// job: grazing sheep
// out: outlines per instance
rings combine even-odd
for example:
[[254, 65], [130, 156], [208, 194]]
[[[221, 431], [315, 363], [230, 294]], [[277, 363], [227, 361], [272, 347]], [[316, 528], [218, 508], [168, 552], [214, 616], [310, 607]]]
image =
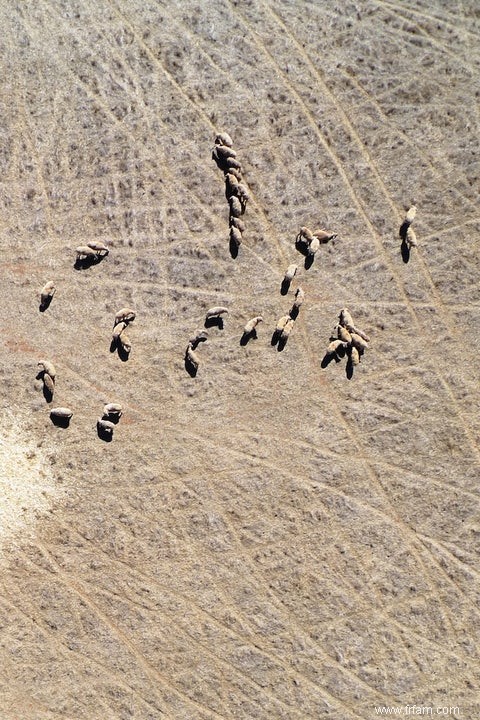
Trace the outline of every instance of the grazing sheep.
[[242, 169], [242, 167], [240, 162], [234, 157], [228, 157], [226, 160], [226, 165], [228, 169], [228, 172], [232, 172], [232, 169], [238, 170], [241, 175]]
[[308, 245], [310, 244], [314, 237], [312, 232], [308, 227], [302, 226], [298, 234], [297, 233], [296, 241], [303, 244]]
[[418, 245], [416, 235], [414, 231], [411, 227], [408, 227], [407, 231], [406, 232], [405, 241], [409, 249], [413, 247], [418, 247]]
[[298, 267], [297, 265], [293, 263], [288, 267], [284, 277], [284, 282], [286, 283], [290, 283], [296, 274]]
[[129, 323], [133, 321], [136, 317], [136, 313], [131, 308], [125, 307], [118, 311], [115, 316], [114, 327], [121, 322]]
[[256, 316], [247, 322], [244, 328], [244, 334], [248, 335], [252, 333], [260, 322], [263, 322], [263, 316]]
[[120, 418], [123, 413], [122, 406], [116, 403], [108, 403], [104, 405], [103, 412], [104, 416], [110, 416]]
[[281, 330], [280, 340], [284, 342], [286, 342], [293, 328], [294, 324], [294, 320], [293, 318], [289, 316], [282, 331]]
[[246, 206], [250, 196], [249, 195], [247, 187], [243, 183], [239, 182], [237, 186], [237, 196], [241, 204], [242, 210], [242, 214], [245, 212]]
[[115, 423], [112, 422], [106, 419], [101, 418], [97, 418], [97, 429], [106, 434], [113, 434], [113, 432], [115, 428]]
[[237, 193], [239, 182], [236, 176], [232, 173], [227, 173], [225, 176], [226, 194], [228, 200], [232, 195], [236, 195]]
[[43, 376], [43, 382], [46, 389], [50, 394], [53, 397], [54, 392], [55, 388], [55, 383], [54, 379], [48, 374], [46, 372]]
[[230, 227], [233, 227], [237, 229], [242, 233], [245, 231], [245, 222], [238, 217], [236, 217], [230, 216], [229, 223]]
[[353, 332], [351, 334], [351, 343], [353, 347], [362, 352], [368, 348], [368, 343], [361, 337], [357, 333]]
[[41, 301], [40, 303], [41, 309], [46, 309], [49, 305], [56, 291], [56, 289], [53, 281], [48, 281], [44, 286], [41, 291]]
[[351, 332], [353, 332], [360, 336], [362, 338], [367, 342], [371, 341], [370, 340], [370, 337], [362, 330], [355, 326], [353, 326]]
[[331, 342], [330, 343], [327, 348], [326, 353], [327, 356], [337, 354], [343, 357], [348, 346], [348, 344], [340, 339], [336, 339]]
[[320, 242], [318, 238], [314, 236], [308, 246], [307, 251], [309, 256], [313, 257], [318, 250], [320, 246]]
[[313, 232], [313, 236], [317, 238], [321, 244], [325, 244], [337, 237], [337, 234], [323, 229], [318, 229]]
[[230, 147], [225, 145], [221, 145], [217, 144], [213, 149], [212, 154], [213, 159], [222, 163], [229, 158], [235, 158], [237, 154], [235, 150]]
[[103, 257], [109, 254], [109, 249], [107, 245], [100, 241], [91, 241], [87, 243], [87, 247], [93, 249], [97, 255]]
[[93, 249], [87, 246], [79, 246], [76, 248], [77, 260], [95, 259], [98, 258], [97, 252]]
[[232, 147], [233, 145], [233, 141], [228, 133], [227, 133], [223, 131], [218, 133], [217, 134], [215, 138], [215, 145], [222, 145], [228, 147]]
[[198, 345], [203, 342], [206, 342], [208, 339], [208, 333], [205, 331], [199, 331], [189, 342], [190, 347], [191, 346], [192, 350], [195, 350]]
[[414, 220], [416, 215], [417, 209], [415, 205], [414, 205], [410, 207], [406, 213], [404, 222], [408, 225], [410, 225]]
[[340, 313], [339, 316], [339, 324], [348, 329], [353, 328], [353, 319], [348, 309], [347, 308], [343, 308]]
[[275, 330], [275, 332], [279, 334], [282, 333], [287, 323], [287, 322], [291, 320], [291, 316], [289, 315], [283, 315], [278, 321]]
[[241, 168], [231, 167], [233, 166], [228, 166], [227, 171], [228, 174], [233, 176], [240, 182], [242, 179]]
[[346, 328], [339, 324], [337, 327], [337, 336], [340, 341], [347, 343], [351, 343], [352, 341], [352, 337], [350, 333]]
[[232, 226], [230, 229], [230, 242], [237, 248], [241, 245], [242, 241], [242, 232], [237, 228]]
[[240, 217], [243, 213], [242, 205], [239, 199], [235, 196], [231, 196], [229, 199], [230, 213], [230, 217], [236, 217], [236, 218]]
[[39, 371], [44, 373], [44, 375], [48, 375], [53, 380], [55, 380], [56, 374], [56, 369], [54, 365], [51, 361], [45, 360], [41, 360], [43, 361], [38, 362]]
[[303, 303], [305, 298], [305, 294], [304, 290], [300, 287], [296, 289], [295, 298], [293, 306], [297, 311], [300, 308]]
[[64, 407], [57, 407], [50, 410], [50, 416], [56, 418], [66, 419], [70, 420], [73, 415], [73, 412], [68, 408]]
[[113, 330], [112, 339], [115, 343], [118, 339], [127, 326], [127, 322], [121, 321], [115, 325]]
[[131, 344], [130, 340], [127, 335], [123, 332], [118, 338], [118, 341], [117, 339], [119, 349], [128, 355], [131, 351]]
[[206, 320], [208, 320], [219, 317], [220, 316], [229, 312], [227, 308], [222, 306], [214, 306], [207, 311], [206, 316]]
[[189, 343], [186, 350], [185, 356], [185, 360], [188, 365], [196, 372], [198, 369], [200, 361], [198, 355], [193, 351], [191, 343]]
[[360, 362], [360, 357], [359, 350], [353, 344], [350, 348], [350, 359], [352, 366], [357, 366]]

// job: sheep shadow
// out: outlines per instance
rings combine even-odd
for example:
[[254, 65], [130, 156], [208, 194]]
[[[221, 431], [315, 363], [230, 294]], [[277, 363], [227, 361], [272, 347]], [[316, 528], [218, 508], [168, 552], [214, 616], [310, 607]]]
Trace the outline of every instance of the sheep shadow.
[[119, 423], [120, 419], [121, 416], [117, 414], [112, 414], [104, 413], [102, 416], [102, 420], [106, 420], [116, 425]]
[[310, 269], [313, 264], [314, 260], [314, 255], [310, 254], [307, 254], [305, 258], [304, 264], [304, 268], [307, 270]]
[[105, 428], [97, 422], [97, 435], [99, 439], [105, 442], [112, 442], [113, 438], [113, 431]]
[[410, 258], [410, 249], [405, 239], [402, 239], [401, 247], [400, 249], [403, 262], [406, 264], [409, 262]]
[[239, 251], [239, 245], [232, 239], [234, 238], [230, 238], [229, 243], [229, 249], [230, 255], [232, 259], [236, 259], [238, 257]]
[[102, 262], [106, 255], [98, 255], [94, 256], [88, 256], [84, 258], [77, 258], [73, 266], [75, 270], [79, 271], [87, 269]]
[[280, 337], [277, 344], [277, 351], [279, 352], [283, 352], [288, 340], [288, 338], [279, 336]]
[[244, 332], [240, 340], [240, 345], [242, 346], [246, 346], [250, 340], [254, 340], [258, 339], [258, 337], [256, 329], [255, 328], [249, 332], [244, 331]]
[[296, 320], [299, 314], [299, 308], [295, 305], [293, 305], [289, 313], [289, 314], [292, 319], [292, 320]]
[[128, 362], [130, 355], [130, 351], [127, 351], [121, 343], [119, 338], [112, 338], [109, 349], [111, 353], [117, 352], [118, 356], [122, 362]]
[[336, 363], [340, 362], [340, 359], [336, 353], [326, 353], [322, 359], [321, 364], [321, 368], [323, 369], [327, 368], [329, 364], [333, 361], [337, 362]]
[[354, 366], [351, 357], [349, 356], [347, 360], [346, 366], [345, 370], [347, 379], [350, 380], [353, 378], [354, 372]]
[[220, 316], [215, 316], [210, 318], [206, 318], [204, 325], [205, 328], [218, 327], [219, 330], [223, 330], [224, 326], [224, 322], [222, 317]]
[[69, 417], [64, 417], [54, 414], [56, 413], [51, 412], [50, 414], [50, 418], [54, 426], [62, 428], [65, 429], [69, 427], [71, 418]]
[[283, 296], [287, 294], [290, 288], [291, 284], [291, 280], [289, 280], [284, 278], [281, 284], [280, 291], [281, 295]]
[[52, 296], [48, 296], [43, 302], [40, 302], [39, 307], [39, 311], [42, 313], [46, 311], [49, 307], [52, 301], [53, 297], [53, 294]]

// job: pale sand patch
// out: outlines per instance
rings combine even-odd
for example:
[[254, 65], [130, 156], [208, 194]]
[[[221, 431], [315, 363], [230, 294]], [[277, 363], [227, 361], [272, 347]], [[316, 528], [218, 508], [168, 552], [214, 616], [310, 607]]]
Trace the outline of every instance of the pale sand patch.
[[6, 539], [11, 540], [15, 533], [29, 534], [29, 530], [38, 518], [47, 513], [58, 493], [55, 485], [52, 471], [44, 451], [38, 446], [37, 442], [29, 439], [24, 424], [11, 413], [6, 413], [0, 420], [0, 548]]

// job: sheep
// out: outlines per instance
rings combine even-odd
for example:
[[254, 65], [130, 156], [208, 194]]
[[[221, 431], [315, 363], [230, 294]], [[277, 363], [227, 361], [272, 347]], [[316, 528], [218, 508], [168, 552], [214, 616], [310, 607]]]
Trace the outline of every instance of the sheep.
[[406, 213], [404, 222], [409, 225], [414, 221], [416, 215], [417, 209], [415, 205], [412, 205], [408, 210]]
[[241, 175], [242, 169], [242, 167], [239, 161], [234, 157], [228, 157], [225, 162], [227, 169], [228, 167], [228, 172], [232, 172], [232, 169], [238, 170]]
[[230, 173], [226, 173], [225, 178], [226, 192], [226, 196], [228, 200], [232, 195], [236, 195], [237, 193], [239, 182], [237, 178], [234, 174]]
[[221, 163], [225, 161], [230, 158], [236, 158], [237, 152], [230, 147], [225, 145], [218, 144], [213, 148], [212, 155], [212, 159], [213, 159]]
[[293, 279], [296, 274], [298, 267], [296, 264], [292, 263], [292, 264], [288, 266], [287, 270], [284, 277], [284, 282], [286, 283], [290, 283]]
[[48, 375], [54, 382], [56, 375], [56, 369], [54, 365], [51, 361], [43, 360], [38, 362], [39, 371], [45, 375]]
[[55, 417], [70, 420], [73, 415], [73, 413], [69, 408], [63, 407], [59, 407], [51, 409], [50, 414], [51, 417]]
[[115, 423], [103, 418], [97, 418], [97, 429], [100, 433], [104, 433], [108, 435], [112, 435], [115, 428]]
[[307, 251], [309, 256], [313, 258], [313, 257], [318, 250], [320, 246], [320, 242], [318, 238], [314, 235], [308, 246]]
[[313, 232], [313, 236], [317, 238], [321, 244], [325, 244], [337, 237], [337, 234], [323, 229], [318, 229]]
[[301, 243], [305, 245], [309, 245], [313, 238], [314, 237], [312, 231], [308, 228], [302, 225], [299, 232], [296, 237], [296, 242]]
[[361, 329], [355, 326], [352, 326], [351, 332], [353, 332], [360, 336], [362, 338], [367, 342], [368, 342], [370, 341], [370, 337]]
[[93, 249], [98, 256], [103, 257], [109, 254], [109, 249], [107, 245], [100, 241], [91, 241], [87, 243], [87, 247]]
[[336, 339], [331, 342], [328, 346], [326, 351], [326, 355], [329, 356], [337, 354], [342, 357], [343, 357], [348, 346], [348, 344], [340, 339]]
[[350, 359], [352, 366], [357, 366], [360, 362], [360, 357], [359, 350], [353, 344], [350, 348]]
[[208, 333], [205, 331], [199, 331], [189, 342], [190, 347], [191, 346], [192, 350], [195, 350], [198, 345], [203, 342], [206, 342], [208, 339]]
[[232, 226], [230, 229], [230, 243], [236, 248], [237, 248], [241, 245], [242, 241], [242, 232], [237, 228]]
[[217, 134], [215, 138], [215, 145], [222, 145], [228, 147], [232, 147], [233, 145], [233, 141], [228, 133], [227, 133], [223, 131], [218, 133]]
[[98, 253], [93, 249], [87, 246], [79, 246], [76, 248], [77, 260], [82, 261], [80, 260], [94, 259], [98, 259]]
[[116, 403], [108, 403], [104, 405], [103, 412], [104, 418], [110, 417], [110, 416], [118, 419], [122, 416], [123, 412], [121, 404]]
[[292, 317], [288, 317], [288, 319], [285, 324], [282, 331], [281, 330], [280, 340], [284, 342], [284, 343], [287, 341], [290, 334], [293, 328], [294, 324], [294, 320]]
[[275, 330], [275, 332], [279, 334], [282, 333], [288, 321], [292, 319], [290, 315], [283, 315], [278, 321]]
[[120, 336], [127, 326], [127, 324], [125, 321], [121, 321], [114, 326], [112, 337], [113, 342], [117, 342]]
[[343, 342], [350, 343], [352, 342], [352, 337], [350, 333], [346, 328], [339, 324], [337, 327], [337, 336], [339, 340]]
[[53, 281], [48, 281], [41, 290], [41, 294], [40, 309], [43, 310], [47, 309], [50, 304], [54, 294], [55, 294], [56, 290], [55, 286]]
[[206, 320], [211, 320], [209, 319], [217, 318], [222, 315], [228, 313], [229, 311], [226, 307], [220, 306], [216, 306], [209, 309], [206, 314]]
[[185, 362], [187, 366], [196, 373], [198, 369], [200, 361], [198, 355], [193, 351], [191, 343], [189, 343], [186, 350], [185, 357]]
[[229, 199], [230, 213], [230, 217], [236, 217], [236, 218], [240, 217], [243, 213], [242, 205], [239, 199], [235, 196], [231, 196]]
[[242, 233], [245, 231], [245, 222], [238, 217], [230, 216], [229, 221], [229, 225], [231, 228], [233, 227], [237, 229]]
[[303, 303], [305, 298], [305, 294], [304, 290], [300, 287], [296, 289], [295, 298], [293, 306], [297, 311], [300, 308]]
[[405, 241], [409, 249], [413, 247], [418, 247], [418, 245], [416, 235], [414, 231], [410, 226], [406, 231]]
[[348, 309], [347, 308], [343, 308], [340, 313], [339, 316], [339, 324], [348, 329], [353, 327], [353, 319]]
[[263, 316], [256, 316], [248, 321], [245, 326], [244, 329], [244, 334], [246, 335], [250, 335], [255, 329], [257, 325], [261, 322], [263, 322]]
[[122, 332], [122, 333], [118, 338], [117, 343], [118, 341], [118, 347], [120, 352], [122, 352], [128, 355], [131, 351], [131, 342], [126, 333]]
[[352, 332], [351, 335], [351, 343], [353, 347], [362, 352], [368, 348], [368, 344], [361, 336], [354, 332]]
[[118, 311], [115, 316], [114, 327], [121, 322], [125, 322], [127, 324], [133, 321], [136, 317], [136, 313], [131, 308], [125, 307]]
[[237, 186], [237, 196], [241, 204], [242, 210], [242, 214], [245, 212], [246, 206], [250, 196], [249, 195], [247, 187], [243, 183], [239, 182]]
[[70, 421], [73, 415], [73, 412], [69, 408], [65, 407], [58, 407], [50, 410], [50, 418], [53, 424], [58, 427], [67, 428], [69, 427]]
[[234, 167], [230, 165], [230, 166], [227, 167], [226, 173], [233, 176], [240, 182], [242, 178], [241, 168]]

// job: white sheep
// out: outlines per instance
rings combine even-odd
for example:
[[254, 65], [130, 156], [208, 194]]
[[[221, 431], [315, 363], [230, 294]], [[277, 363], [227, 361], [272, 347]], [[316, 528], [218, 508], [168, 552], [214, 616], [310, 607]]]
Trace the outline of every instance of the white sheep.
[[121, 322], [129, 323], [133, 321], [136, 317], [136, 313], [131, 308], [125, 307], [118, 311], [115, 316], [114, 327]]
[[207, 320], [220, 317], [221, 315], [226, 314], [229, 312], [228, 308], [221, 306], [214, 306], [207, 311], [206, 316], [206, 320]]
[[248, 321], [245, 326], [244, 329], [244, 334], [247, 335], [251, 334], [259, 323], [264, 321], [263, 320], [263, 316], [256, 316]]

